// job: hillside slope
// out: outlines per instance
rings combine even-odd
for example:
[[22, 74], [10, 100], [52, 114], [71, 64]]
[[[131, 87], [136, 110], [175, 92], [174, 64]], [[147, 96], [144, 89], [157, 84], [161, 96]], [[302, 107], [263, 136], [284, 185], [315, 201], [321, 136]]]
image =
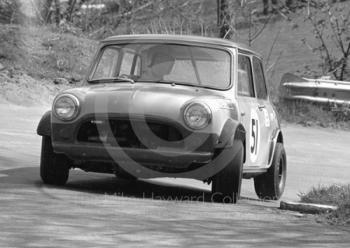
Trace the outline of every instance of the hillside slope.
[[[40, 104], [49, 102], [54, 94], [63, 89], [80, 82], [84, 77], [92, 56], [96, 48], [97, 42], [77, 35], [62, 32], [51, 27], [31, 27], [15, 25], [1, 25], [0, 28], [0, 101], [3, 102], [11, 102], [22, 105], [35, 104]], [[54, 80], [57, 83], [64, 83], [59, 85], [54, 84]]]

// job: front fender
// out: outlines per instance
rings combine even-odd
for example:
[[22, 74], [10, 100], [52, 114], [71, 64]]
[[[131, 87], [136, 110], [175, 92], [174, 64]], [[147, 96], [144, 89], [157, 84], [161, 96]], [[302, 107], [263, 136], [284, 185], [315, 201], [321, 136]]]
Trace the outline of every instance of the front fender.
[[221, 148], [230, 147], [232, 146], [234, 140], [241, 140], [243, 144], [245, 144], [245, 140], [246, 134], [245, 130], [243, 126], [240, 122], [237, 121], [232, 119], [228, 119], [225, 123], [220, 134], [217, 148]]
[[222, 129], [221, 135], [220, 135], [218, 144], [217, 148], [219, 149], [223, 149], [227, 147], [232, 147], [234, 143], [234, 141], [238, 140], [242, 141], [242, 142], [244, 149], [244, 156], [243, 160], [245, 163], [246, 157], [245, 147], [246, 141], [246, 132], [243, 126], [240, 122], [237, 121], [232, 119], [228, 119], [225, 123]]
[[37, 134], [41, 136], [51, 136], [51, 111], [47, 111], [42, 117], [38, 125], [37, 130]]
[[278, 143], [284, 143], [283, 135], [281, 129], [277, 129], [272, 136], [273, 137], [272, 140], [271, 147], [270, 145], [269, 160], [268, 167], [270, 167], [272, 163], [275, 151], [276, 145]]

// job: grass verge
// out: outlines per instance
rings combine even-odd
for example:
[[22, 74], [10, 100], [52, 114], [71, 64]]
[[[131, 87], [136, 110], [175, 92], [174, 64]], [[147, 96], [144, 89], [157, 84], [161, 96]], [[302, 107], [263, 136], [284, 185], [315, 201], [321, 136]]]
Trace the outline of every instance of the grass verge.
[[350, 130], [350, 109], [346, 108], [342, 109], [339, 108], [335, 109], [330, 106], [323, 105], [319, 105], [314, 103], [302, 102], [294, 102], [278, 101], [275, 105], [279, 114], [283, 120], [289, 123], [296, 123], [307, 127], [310, 126], [319, 126], [325, 128], [333, 128], [346, 130]]
[[343, 225], [350, 225], [350, 184], [348, 185], [340, 185], [322, 186], [314, 187], [308, 192], [304, 194], [299, 195], [302, 202], [309, 203], [323, 204], [330, 205], [338, 206], [338, 210], [322, 215], [328, 222], [332, 224]]

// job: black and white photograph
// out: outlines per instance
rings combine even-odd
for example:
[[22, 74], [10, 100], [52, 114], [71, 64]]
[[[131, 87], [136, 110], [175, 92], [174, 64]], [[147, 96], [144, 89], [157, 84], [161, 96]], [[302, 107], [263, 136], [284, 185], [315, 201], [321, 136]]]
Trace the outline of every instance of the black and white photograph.
[[244, 247], [350, 247], [350, 0], [0, 0], [0, 247]]

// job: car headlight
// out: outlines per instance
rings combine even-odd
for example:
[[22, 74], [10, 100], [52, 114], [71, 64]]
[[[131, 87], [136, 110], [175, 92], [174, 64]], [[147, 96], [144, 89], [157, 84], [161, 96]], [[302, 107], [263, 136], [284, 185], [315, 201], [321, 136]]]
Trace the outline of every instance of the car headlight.
[[53, 111], [57, 118], [68, 121], [73, 119], [78, 115], [79, 109], [79, 100], [74, 95], [68, 94], [63, 94], [56, 98], [53, 104]]
[[184, 120], [187, 126], [191, 128], [192, 129], [202, 129], [206, 127], [210, 122], [212, 116], [210, 108], [206, 105], [202, 103], [194, 102], [192, 103], [191, 103], [185, 108], [184, 113]]

